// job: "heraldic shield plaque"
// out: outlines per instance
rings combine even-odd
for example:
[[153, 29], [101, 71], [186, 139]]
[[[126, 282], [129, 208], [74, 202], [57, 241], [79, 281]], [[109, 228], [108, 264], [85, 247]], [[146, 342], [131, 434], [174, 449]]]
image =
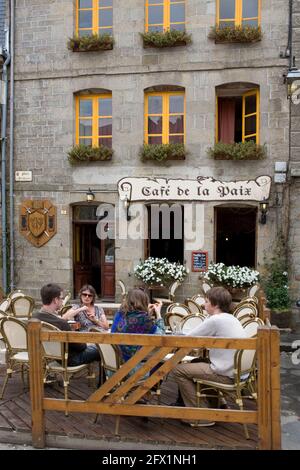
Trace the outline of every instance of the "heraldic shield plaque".
[[45, 244], [56, 234], [56, 207], [48, 200], [24, 200], [21, 205], [20, 214], [20, 233], [32, 244], [37, 247], [43, 246]]

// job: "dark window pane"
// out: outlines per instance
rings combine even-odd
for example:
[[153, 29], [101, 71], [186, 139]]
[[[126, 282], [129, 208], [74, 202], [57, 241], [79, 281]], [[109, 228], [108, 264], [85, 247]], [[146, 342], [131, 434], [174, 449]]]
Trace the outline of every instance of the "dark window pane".
[[106, 118], [102, 119], [99, 119], [99, 130], [98, 128], [99, 135], [103, 136], [108, 135], [112, 135], [112, 119], [110, 118]]
[[99, 0], [99, 7], [108, 7], [113, 5], [113, 0]]
[[84, 138], [80, 138], [79, 141], [80, 145], [82, 145], [91, 146], [92, 144], [92, 139], [88, 138], [90, 139]]
[[174, 24], [170, 23], [170, 28], [171, 30], [175, 30], [184, 31], [185, 29], [185, 25], [184, 23], [180, 24]]
[[99, 138], [98, 143], [99, 141], [99, 146], [101, 145], [105, 146], [109, 148], [112, 148], [112, 139], [111, 137], [105, 138], [101, 137], [103, 138]]
[[148, 141], [149, 144], [162, 144], [162, 136], [149, 136]]
[[258, 15], [258, 0], [243, 0], [243, 2], [242, 17], [245, 18], [257, 17]]
[[245, 113], [246, 115], [251, 114], [256, 112], [256, 95], [252, 95], [245, 98]]
[[80, 120], [80, 127], [79, 132], [80, 136], [92, 136], [92, 120], [88, 119], [86, 120]]
[[235, 18], [235, 0], [220, 0], [220, 19], [230, 19]]
[[242, 25], [244, 26], [248, 26], [257, 27], [258, 25], [258, 20], [253, 19], [251, 20], [242, 20]]
[[256, 143], [256, 136], [254, 136], [247, 138], [246, 136], [245, 138], [246, 143], [247, 142], [252, 141]]
[[105, 9], [103, 10], [99, 10], [99, 26], [111, 26], [112, 24], [112, 18], [113, 14], [112, 9]]
[[110, 98], [106, 98], [108, 99], [99, 99], [99, 106], [98, 113], [99, 111], [99, 116], [112, 116], [112, 99]]
[[184, 97], [181, 95], [171, 95], [169, 99], [169, 110], [170, 114], [175, 113], [183, 113], [184, 111]]
[[92, 0], [79, 0], [79, 9], [84, 8], [92, 8]]
[[149, 96], [148, 99], [148, 114], [162, 114], [162, 96]]
[[182, 135], [170, 135], [169, 138], [169, 143], [184, 143], [184, 136]]
[[88, 116], [92, 116], [92, 100], [80, 100], [79, 111], [80, 118], [81, 117]]
[[256, 116], [254, 115], [255, 116], [251, 116], [245, 119], [245, 134], [246, 136], [249, 135], [256, 133]]
[[149, 24], [148, 31], [151, 32], [163, 32], [163, 25], [150, 26]]
[[170, 22], [184, 22], [185, 20], [185, 8], [184, 4], [179, 4], [181, 3], [177, 4], [172, 4], [170, 7]]
[[224, 22], [220, 22], [219, 27], [222, 28], [229, 27], [233, 27], [235, 26], [235, 22], [233, 21], [222, 21]]
[[82, 28], [91, 28], [92, 26], [92, 11], [90, 10], [87, 11], [83, 10], [84, 11], [79, 11], [79, 27]]
[[73, 220], [97, 220], [96, 212], [97, 206], [90, 205], [88, 206], [78, 206], [74, 207], [73, 214]]
[[170, 116], [169, 121], [169, 132], [170, 134], [179, 133], [183, 133], [184, 131], [184, 123], [183, 116]]
[[148, 22], [150, 24], [163, 24], [163, 6], [151, 6], [153, 7], [149, 7]]
[[102, 27], [104, 28], [99, 28], [98, 33], [99, 35], [103, 34], [101, 35], [106, 34], [110, 34], [112, 36], [113, 33], [112, 28], [108, 28], [104, 27], [106, 28]]
[[79, 30], [79, 37], [81, 37], [88, 36], [92, 34], [92, 29], [87, 29], [89, 30]]
[[161, 134], [162, 132], [162, 117], [156, 116], [151, 116], [153, 117], [148, 117], [148, 133], [151, 134]]

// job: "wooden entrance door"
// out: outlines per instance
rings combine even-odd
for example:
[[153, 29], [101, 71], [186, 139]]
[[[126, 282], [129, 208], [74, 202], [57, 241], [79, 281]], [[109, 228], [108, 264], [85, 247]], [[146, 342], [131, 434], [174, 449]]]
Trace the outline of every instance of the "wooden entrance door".
[[85, 284], [91, 284], [96, 290], [98, 297], [110, 300], [114, 300], [115, 290], [115, 271], [114, 240], [109, 239], [101, 240], [96, 235], [97, 220], [96, 213], [97, 206], [75, 206], [73, 213], [73, 262], [74, 284], [74, 295], [76, 296], [81, 287]]

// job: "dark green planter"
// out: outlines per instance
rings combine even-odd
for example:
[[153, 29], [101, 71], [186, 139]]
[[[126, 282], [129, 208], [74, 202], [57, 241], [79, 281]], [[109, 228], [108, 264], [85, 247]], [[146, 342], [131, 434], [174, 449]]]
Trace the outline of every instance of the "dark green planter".
[[287, 309], [289, 310], [283, 310], [279, 311], [275, 310], [271, 310], [271, 324], [276, 326], [279, 328], [292, 328], [292, 314], [291, 310]]

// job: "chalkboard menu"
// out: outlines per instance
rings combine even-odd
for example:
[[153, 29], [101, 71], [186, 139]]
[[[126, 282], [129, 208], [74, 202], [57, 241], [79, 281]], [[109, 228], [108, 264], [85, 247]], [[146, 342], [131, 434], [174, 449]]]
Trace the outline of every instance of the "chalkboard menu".
[[206, 251], [193, 251], [192, 254], [192, 271], [195, 272], [202, 272], [207, 270], [208, 266], [208, 252]]

